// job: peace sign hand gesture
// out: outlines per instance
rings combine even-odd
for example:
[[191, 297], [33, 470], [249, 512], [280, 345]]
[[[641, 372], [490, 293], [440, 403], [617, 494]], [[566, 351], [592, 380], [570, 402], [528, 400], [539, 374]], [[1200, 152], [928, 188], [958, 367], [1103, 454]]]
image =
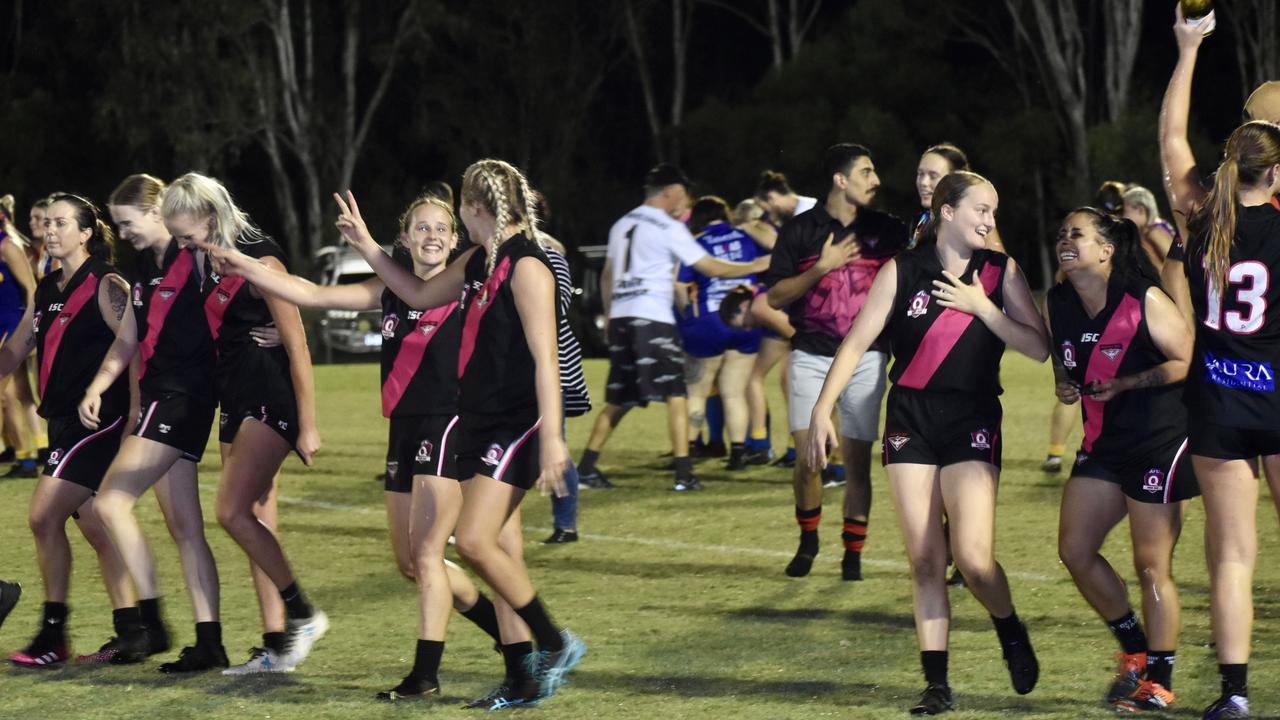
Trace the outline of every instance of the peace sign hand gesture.
[[340, 214], [335, 225], [348, 245], [363, 255], [367, 256], [374, 252], [382, 252], [380, 248], [372, 237], [362, 216], [356, 199], [352, 191], [348, 190], [345, 199], [338, 193], [334, 193], [334, 197], [340, 209]]

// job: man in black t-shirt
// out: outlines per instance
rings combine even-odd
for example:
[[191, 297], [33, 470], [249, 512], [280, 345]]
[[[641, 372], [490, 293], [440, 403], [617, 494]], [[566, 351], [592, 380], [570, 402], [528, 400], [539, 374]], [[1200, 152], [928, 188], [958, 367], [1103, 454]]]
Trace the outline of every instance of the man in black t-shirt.
[[[766, 278], [770, 306], [787, 310], [794, 329], [789, 369], [788, 413], [796, 447], [805, 445], [813, 408], [834, 355], [866, 301], [867, 293], [879, 269], [908, 244], [908, 227], [896, 217], [868, 208], [880, 184], [869, 150], [856, 144], [839, 144], [827, 149], [823, 167], [832, 184], [825, 202], [789, 220], [780, 231]], [[870, 449], [877, 436], [880, 403], [885, 383], [886, 348], [878, 341], [865, 355], [839, 400], [841, 446], [846, 478], [843, 538], [845, 549], [841, 575], [847, 580], [861, 580], [860, 555], [866, 536], [871, 497]], [[797, 522], [801, 527], [800, 549], [785, 571], [792, 577], [807, 576], [818, 550], [818, 524], [821, 518], [822, 484], [819, 471], [798, 458], [793, 470]]]

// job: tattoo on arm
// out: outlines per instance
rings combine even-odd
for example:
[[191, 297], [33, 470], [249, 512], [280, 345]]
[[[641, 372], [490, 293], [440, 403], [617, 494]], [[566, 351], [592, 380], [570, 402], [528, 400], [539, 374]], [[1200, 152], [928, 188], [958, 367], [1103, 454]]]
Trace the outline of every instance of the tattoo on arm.
[[129, 298], [127, 293], [117, 282], [108, 281], [108, 298], [117, 321], [122, 319], [126, 309]]
[[1166, 375], [1162, 367], [1157, 366], [1146, 371], [1138, 373], [1132, 376], [1131, 383], [1131, 389], [1141, 389], [1160, 386], [1167, 384]]

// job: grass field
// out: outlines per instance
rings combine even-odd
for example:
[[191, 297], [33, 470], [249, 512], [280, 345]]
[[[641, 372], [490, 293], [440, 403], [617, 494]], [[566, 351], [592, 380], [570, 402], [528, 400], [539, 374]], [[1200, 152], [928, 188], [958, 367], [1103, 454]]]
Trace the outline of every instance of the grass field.
[[[520, 712], [546, 718], [875, 718], [904, 716], [921, 687], [904, 554], [883, 471], [875, 468], [875, 501], [861, 584], [839, 580], [839, 491], [829, 490], [822, 553], [811, 577], [791, 580], [781, 573], [797, 538], [787, 471], [767, 467], [730, 477], [712, 460], [699, 467], [706, 492], [676, 496], [659, 458], [666, 442], [664, 410], [657, 406], [629, 415], [600, 464], [620, 486], [614, 491], [583, 491], [580, 525], [584, 541], [568, 546], [541, 546], [550, 524], [547, 499], [531, 496], [524, 505], [528, 560], [535, 582], [557, 618], [584, 636], [591, 651], [564, 691], [541, 708]], [[0, 717], [222, 719], [472, 717], [455, 703], [484, 693], [500, 678], [500, 661], [479, 632], [455, 614], [441, 678], [446, 702], [392, 706], [375, 703], [372, 695], [395, 684], [411, 667], [415, 627], [415, 588], [397, 575], [386, 538], [380, 471], [386, 431], [375, 400], [376, 365], [317, 367], [323, 451], [314, 470], [289, 460], [282, 484], [282, 538], [304, 587], [330, 614], [334, 627], [296, 674], [235, 679], [213, 674], [178, 680], [155, 672], [155, 662], [133, 667], [72, 667], [46, 672], [1, 671]], [[1061, 479], [1040, 474], [1049, 397], [1049, 369], [1009, 356], [1005, 363], [1005, 466], [1000, 504], [998, 555], [1009, 572], [1019, 613], [1028, 622], [1042, 665], [1041, 685], [1026, 698], [1013, 695], [988, 618], [966, 590], [954, 590], [951, 677], [961, 718], [1108, 716], [1098, 702], [1109, 678], [1114, 642], [1080, 597], [1056, 556], [1056, 525]], [[1175, 679], [1181, 717], [1194, 717], [1217, 693], [1216, 666], [1210, 648], [1200, 505], [1192, 502], [1175, 570], [1183, 592], [1184, 633]], [[0, 483], [0, 577], [23, 581], [27, 593], [0, 633], [5, 652], [24, 646], [38, 622], [41, 588], [25, 517], [32, 481]], [[1252, 686], [1256, 713], [1279, 713], [1280, 569], [1276, 568], [1277, 523], [1268, 494], [1259, 505], [1261, 537]], [[258, 615], [243, 555], [211, 518], [218, 468], [214, 448], [201, 466], [207, 531], [221, 567], [225, 643], [235, 663], [259, 640]], [[89, 652], [109, 636], [110, 613], [91, 553], [72, 529], [76, 564], [70, 622], [74, 651]], [[193, 639], [177, 556], [149, 497], [139, 512], [159, 559], [167, 616], [179, 647]], [[1106, 552], [1123, 574], [1132, 577], [1125, 527], [1115, 532]], [[569, 423], [570, 452], [580, 454], [591, 418]], [[602, 389], [604, 365], [594, 360], [587, 368], [592, 390]]]

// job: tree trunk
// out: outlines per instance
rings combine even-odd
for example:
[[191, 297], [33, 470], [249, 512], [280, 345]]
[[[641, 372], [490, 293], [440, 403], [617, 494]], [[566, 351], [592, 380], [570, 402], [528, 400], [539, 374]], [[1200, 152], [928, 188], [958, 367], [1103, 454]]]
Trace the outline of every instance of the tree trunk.
[[1143, 0], [1109, 0], [1104, 4], [1104, 71], [1108, 120], [1115, 122], [1124, 112], [1128, 98], [1133, 71], [1140, 40]]
[[1234, 47], [1245, 100], [1260, 85], [1270, 80], [1280, 79], [1280, 50], [1277, 46], [1277, 37], [1280, 33], [1280, 15], [1275, 0], [1237, 0], [1233, 3], [1222, 3], [1219, 11], [1226, 19], [1234, 36]]
[[636, 65], [646, 110], [646, 116], [655, 153], [659, 162], [666, 161], [666, 154], [662, 136], [662, 127], [657, 108], [656, 99], [648, 65], [645, 57], [643, 44], [634, 6], [634, 0], [626, 0], [623, 4], [628, 38]]

